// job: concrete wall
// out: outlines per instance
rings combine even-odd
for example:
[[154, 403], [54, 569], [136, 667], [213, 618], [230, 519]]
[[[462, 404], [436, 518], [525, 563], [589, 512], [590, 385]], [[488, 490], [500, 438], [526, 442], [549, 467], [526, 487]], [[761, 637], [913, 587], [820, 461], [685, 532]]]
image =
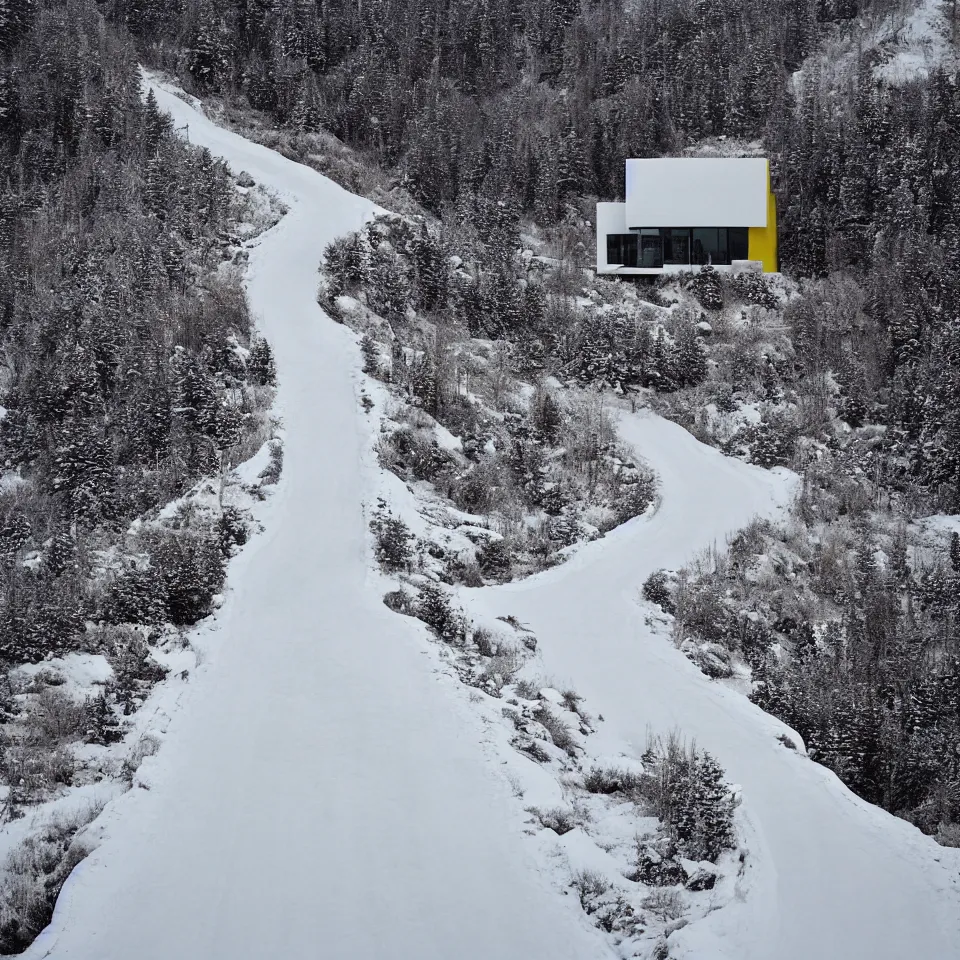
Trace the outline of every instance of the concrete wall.
[[627, 159], [626, 164], [626, 223], [632, 227], [767, 227], [769, 168], [765, 158], [655, 158], [651, 159]]
[[607, 263], [607, 250], [606, 239], [608, 234], [623, 234], [628, 232], [626, 225], [625, 214], [626, 207], [625, 203], [605, 202], [597, 203], [597, 230], [596, 234], [597, 246], [597, 272], [602, 273], [614, 266]]

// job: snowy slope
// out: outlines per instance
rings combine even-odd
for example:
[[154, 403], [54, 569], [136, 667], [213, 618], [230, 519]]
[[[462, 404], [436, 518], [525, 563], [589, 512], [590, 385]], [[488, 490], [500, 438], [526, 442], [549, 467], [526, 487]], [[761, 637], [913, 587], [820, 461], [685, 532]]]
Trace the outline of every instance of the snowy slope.
[[675, 567], [757, 514], [770, 514], [788, 491], [789, 478], [752, 467], [700, 444], [682, 428], [649, 414], [621, 414], [620, 431], [661, 475], [663, 504], [652, 518], [638, 518], [578, 554], [571, 562], [525, 582], [464, 594], [474, 611], [509, 612], [533, 629], [540, 640], [545, 669], [562, 681], [571, 680], [593, 709], [604, 712], [606, 737], [631, 741], [639, 755], [650, 727], [659, 732], [677, 726], [720, 759], [730, 779], [743, 787], [742, 827], [749, 854], [741, 886], [743, 899], [672, 935], [670, 957], [744, 960], [902, 960], [909, 957], [946, 959], [960, 954], [960, 857], [956, 850], [942, 848], [908, 824], [857, 798], [829, 771], [784, 746], [775, 738], [788, 729], [731, 689], [710, 681], [663, 637], [646, 627], [638, 590], [646, 576], [658, 567]]
[[51, 925], [26, 954], [69, 960], [251, 960], [312, 958], [579, 958], [607, 956], [607, 946], [579, 913], [565, 907], [510, 831], [517, 818], [508, 787], [483, 758], [478, 730], [426, 668], [420, 631], [388, 611], [367, 584], [366, 532], [360, 502], [366, 465], [354, 391], [359, 355], [350, 332], [326, 320], [315, 303], [318, 263], [325, 242], [361, 223], [372, 207], [314, 172], [216, 127], [181, 100], [155, 87], [158, 102], [198, 142], [278, 192], [291, 211], [251, 252], [250, 304], [275, 349], [281, 380], [280, 403], [287, 434], [284, 474], [266, 520], [268, 532], [231, 570], [231, 593], [208, 644], [209, 656], [157, 756], [144, 762], [139, 784], [102, 817], [103, 843], [68, 879]]
[[[158, 755], [144, 762], [137, 787], [103, 816], [103, 842], [67, 882], [51, 926], [27, 955], [90, 960], [173, 958], [526, 958], [604, 958], [610, 949], [570, 901], [555, 894], [519, 834], [516, 801], [484, 757], [478, 720], [433, 677], [419, 626], [386, 610], [368, 576], [361, 499], [377, 489], [354, 393], [359, 361], [353, 335], [324, 319], [314, 302], [317, 263], [327, 240], [358, 225], [372, 208], [312, 171], [217, 128], [178, 98], [156, 88], [158, 101], [191, 136], [278, 193], [291, 212], [251, 253], [250, 300], [276, 350], [287, 441], [284, 478], [266, 519], [268, 533], [231, 568], [231, 596], [204, 643], [208, 654]], [[790, 478], [728, 460], [657, 416], [622, 414], [621, 432], [662, 476], [663, 503], [655, 515], [632, 521], [555, 569], [522, 583], [461, 593], [466, 604], [485, 616], [511, 613], [534, 628], [547, 675], [571, 682], [605, 718], [601, 734], [615, 751], [625, 738], [641, 752], [649, 725], [659, 732], [676, 725], [717, 756], [744, 791], [741, 825], [748, 850], [739, 900], [670, 936], [671, 956], [708, 960], [881, 960], [916, 956], [938, 960], [955, 956], [960, 939], [957, 855], [850, 794], [832, 774], [776, 741], [783, 726], [728, 689], [710, 682], [645, 622], [638, 589], [653, 568], [677, 565], [759, 513], [774, 513], [789, 492]]]

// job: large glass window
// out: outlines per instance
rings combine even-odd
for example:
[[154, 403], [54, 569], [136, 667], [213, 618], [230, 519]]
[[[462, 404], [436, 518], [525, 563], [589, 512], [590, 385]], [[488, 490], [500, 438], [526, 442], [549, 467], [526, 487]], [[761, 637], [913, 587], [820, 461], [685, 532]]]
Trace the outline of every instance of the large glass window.
[[663, 244], [659, 229], [648, 229], [640, 231], [640, 245], [641, 251], [640, 266], [646, 268], [661, 268], [664, 262], [663, 253]]
[[744, 227], [728, 228], [728, 239], [730, 260], [743, 260], [748, 259], [748, 228]]
[[636, 234], [609, 234], [607, 238], [607, 265], [618, 265], [626, 267], [636, 267], [638, 263], [638, 238]]
[[660, 268], [665, 264], [676, 265], [727, 265], [734, 261], [748, 258], [748, 227], [697, 227], [692, 228], [643, 228], [632, 233], [607, 235], [607, 264], [627, 267]]
[[606, 240], [607, 244], [606, 261], [608, 265], [622, 264], [623, 252], [622, 235], [616, 234], [608, 234]]
[[661, 232], [663, 239], [663, 259], [665, 264], [682, 265], [687, 265], [691, 264], [690, 255], [690, 230], [685, 228], [662, 228]]
[[702, 265], [709, 263], [714, 264], [729, 264], [730, 260], [728, 249], [728, 228], [693, 228], [692, 233], [692, 263]]

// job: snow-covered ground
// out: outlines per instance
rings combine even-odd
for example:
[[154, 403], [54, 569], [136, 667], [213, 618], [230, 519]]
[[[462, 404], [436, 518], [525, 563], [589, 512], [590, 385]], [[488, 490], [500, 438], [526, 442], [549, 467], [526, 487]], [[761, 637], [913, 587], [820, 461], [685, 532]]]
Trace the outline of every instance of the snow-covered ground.
[[719, 759], [729, 778], [743, 787], [742, 828], [748, 853], [740, 900], [670, 936], [671, 957], [800, 960], [815, 957], [834, 960], [896, 960], [916, 956], [949, 958], [960, 950], [960, 857], [956, 850], [942, 848], [915, 828], [854, 796], [833, 773], [786, 747], [776, 737], [788, 729], [732, 689], [709, 680], [645, 620], [638, 587], [658, 567], [676, 567], [756, 514], [766, 514], [787, 491], [788, 477], [749, 466], [702, 445], [680, 427], [650, 414], [624, 414], [620, 421], [621, 437], [641, 452], [660, 475], [663, 502], [656, 515], [631, 521], [600, 542], [587, 545], [568, 563], [529, 580], [467, 595], [472, 609], [507, 611], [536, 631], [546, 667], [562, 681], [573, 680], [588, 704], [605, 715], [602, 735], [643, 748], [648, 728], [668, 730], [676, 726]]
[[[574, 898], [557, 895], [535, 845], [525, 842], [517, 800], [484, 746], [484, 722], [440, 672], [420, 624], [392, 613], [380, 601], [381, 577], [371, 574], [362, 500], [375, 496], [381, 480], [358, 401], [359, 352], [351, 332], [326, 320], [314, 300], [321, 249], [335, 235], [357, 228], [373, 207], [311, 171], [215, 126], [185, 102], [154, 84], [157, 99], [191, 137], [276, 192], [291, 212], [251, 251], [249, 289], [252, 307], [276, 352], [286, 438], [284, 475], [263, 516], [267, 532], [235, 561], [225, 605], [194, 642], [206, 656], [188, 684], [159, 753], [143, 762], [132, 791], [110, 804], [95, 826], [102, 842], [66, 883], [52, 923], [26, 956], [93, 960], [171, 958], [517, 958], [610, 957], [608, 940], [590, 926]], [[654, 567], [675, 567], [759, 513], [774, 513], [789, 493], [792, 479], [725, 458], [666, 421], [643, 412], [621, 415], [621, 434], [660, 474], [663, 501], [657, 513], [630, 522], [559, 567], [524, 582], [460, 593], [465, 606], [482, 617], [512, 614], [536, 631], [544, 674], [572, 684], [605, 719], [595, 736], [616, 755], [627, 742], [640, 755], [648, 732], [679, 728], [717, 756], [743, 791], [740, 824], [748, 851], [737, 900], [669, 937], [670, 956], [714, 960], [883, 960], [952, 957], [960, 943], [959, 858], [904, 823], [857, 799], [831, 774], [775, 739], [785, 728], [732, 690], [710, 682], [647, 623], [638, 588]]]
[[179, 98], [156, 88], [157, 101], [191, 137], [276, 191], [291, 212], [251, 251], [249, 293], [253, 311], [273, 346], [281, 376], [278, 406], [286, 427], [284, 474], [264, 518], [268, 530], [231, 568], [231, 590], [208, 638], [195, 640], [208, 657], [187, 688], [162, 750], [142, 764], [134, 789], [108, 808], [96, 824], [103, 840], [65, 884], [52, 924], [26, 955], [97, 960], [317, 958], [578, 958], [607, 955], [604, 942], [581, 915], [556, 896], [510, 828], [518, 818], [509, 786], [484, 759], [479, 721], [458, 706], [426, 667], [420, 630], [388, 611], [368, 585], [367, 533], [361, 508], [366, 448], [354, 392], [360, 361], [352, 333], [326, 320], [314, 301], [322, 249], [335, 235], [358, 227], [373, 207], [307, 169], [216, 127]]
[[838, 87], [857, 70], [860, 59], [866, 52], [872, 52], [875, 58], [873, 73], [876, 79], [892, 86], [903, 85], [916, 78], [928, 75], [937, 68], [955, 69], [958, 61], [957, 51], [951, 39], [951, 26], [949, 20], [949, 4], [939, 0], [904, 0], [900, 4], [878, 15], [868, 11], [863, 16], [837, 24], [832, 35], [824, 39], [818, 51], [808, 58], [796, 77], [818, 75], [830, 86]]

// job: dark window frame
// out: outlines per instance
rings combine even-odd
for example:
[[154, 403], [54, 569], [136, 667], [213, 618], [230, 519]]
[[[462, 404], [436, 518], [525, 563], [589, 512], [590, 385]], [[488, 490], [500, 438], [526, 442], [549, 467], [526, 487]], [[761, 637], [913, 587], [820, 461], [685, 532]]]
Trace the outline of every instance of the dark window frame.
[[[749, 259], [749, 227], [711, 227], [707, 226], [682, 228], [638, 228], [626, 233], [606, 234], [607, 264], [611, 266], [617, 265], [628, 268], [661, 269], [665, 266], [700, 266], [710, 263], [716, 265], [729, 265], [735, 260]], [[701, 244], [702, 254], [697, 253], [695, 235], [697, 231], [716, 231], [716, 241], [712, 250], [708, 250]], [[681, 240], [686, 233], [687, 260], [678, 260], [669, 248], [674, 238]]]

